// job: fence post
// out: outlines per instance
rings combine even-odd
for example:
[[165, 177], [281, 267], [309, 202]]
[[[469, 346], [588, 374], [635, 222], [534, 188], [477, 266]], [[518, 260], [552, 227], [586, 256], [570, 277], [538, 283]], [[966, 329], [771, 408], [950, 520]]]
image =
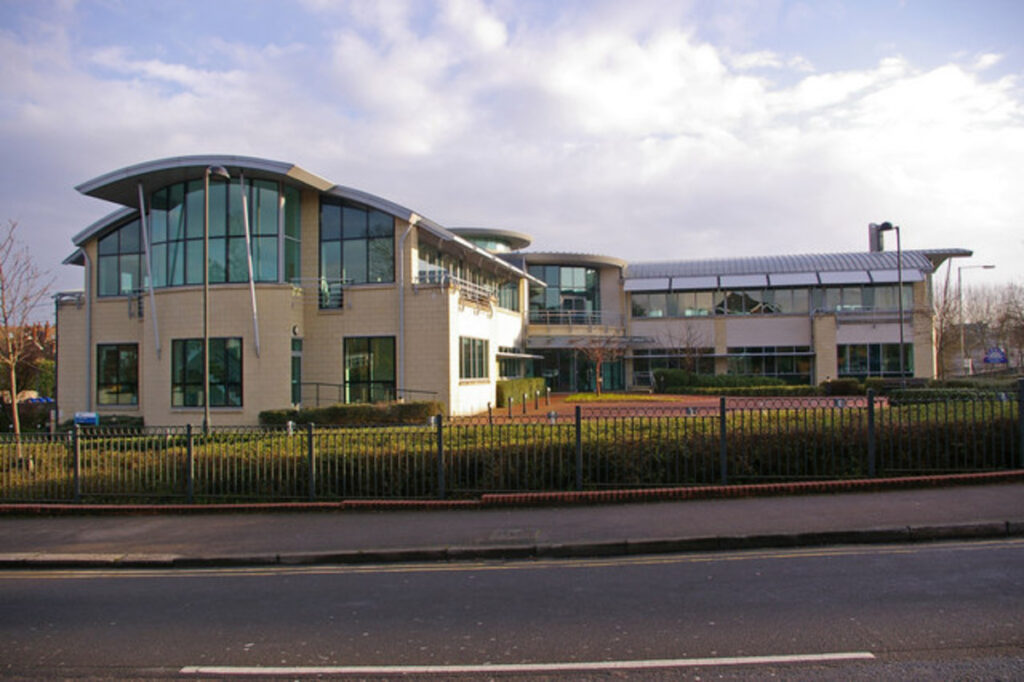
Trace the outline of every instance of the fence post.
[[314, 501], [316, 497], [316, 474], [317, 476], [315, 461], [314, 434], [314, 424], [310, 421], [307, 425], [307, 455], [309, 482], [309, 500]]
[[875, 394], [874, 389], [869, 388], [867, 391], [867, 422], [868, 476], [873, 479], [876, 475], [876, 440], [875, 417]]
[[583, 491], [583, 464], [582, 445], [581, 422], [581, 405], [575, 405], [575, 444], [576, 466], [576, 487], [577, 491]]
[[1024, 378], [1018, 380], [1018, 394], [1017, 398], [1018, 408], [1018, 428], [1019, 432], [1018, 436], [1019, 458], [1018, 467], [1024, 470]]
[[194, 442], [193, 429], [191, 424], [187, 424], [186, 429], [186, 479], [187, 501], [190, 504], [194, 502]]
[[78, 504], [81, 500], [81, 452], [80, 425], [75, 424], [73, 435], [73, 501]]
[[728, 485], [727, 451], [727, 436], [726, 413], [726, 397], [721, 395], [720, 400], [719, 429], [720, 427], [720, 475], [721, 485]]
[[437, 455], [438, 499], [444, 500], [446, 496], [445, 475], [444, 447], [443, 438], [443, 416], [439, 413], [435, 418], [436, 427]]

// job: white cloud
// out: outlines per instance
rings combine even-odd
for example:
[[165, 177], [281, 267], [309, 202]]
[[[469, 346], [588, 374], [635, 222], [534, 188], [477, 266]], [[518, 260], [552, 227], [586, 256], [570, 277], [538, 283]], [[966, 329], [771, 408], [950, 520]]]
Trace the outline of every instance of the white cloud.
[[[802, 56], [758, 50], [735, 54], [698, 39], [691, 26], [651, 7], [633, 14], [610, 2], [578, 17], [560, 5], [544, 20], [515, 3], [491, 4], [467, 0], [432, 7], [419, 2], [307, 3], [322, 19], [324, 42], [254, 45], [221, 38], [218, 63], [202, 65], [126, 42], [90, 50], [68, 39], [70, 25], [59, 24], [29, 36], [0, 31], [0, 141], [12, 162], [0, 172], [3, 213], [40, 232], [37, 248], [52, 268], [71, 249], [70, 236], [112, 207], [74, 194], [73, 185], [104, 172], [151, 158], [201, 152], [240, 153], [292, 161], [333, 180], [384, 195], [447, 224], [495, 225], [535, 234], [537, 249], [598, 251], [636, 260], [864, 249], [867, 222], [889, 219], [904, 225], [907, 247], [972, 246], [1007, 279], [1024, 256], [1021, 240], [1007, 237], [1024, 218], [1014, 181], [1024, 149], [1024, 118], [1018, 80], [985, 76], [997, 58], [989, 54], [924, 71], [899, 55], [843, 72], [813, 72]], [[750, 73], [756, 68], [786, 75], [784, 86]], [[79, 273], [63, 267], [66, 287]]]

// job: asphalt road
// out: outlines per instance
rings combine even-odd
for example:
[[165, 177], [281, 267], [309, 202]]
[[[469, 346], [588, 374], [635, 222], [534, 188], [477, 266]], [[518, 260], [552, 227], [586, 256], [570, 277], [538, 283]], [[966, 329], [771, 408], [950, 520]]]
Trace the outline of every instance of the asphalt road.
[[[91, 677], [95, 678], [218, 677], [246, 673], [265, 678], [276, 672], [292, 678], [315, 672], [328, 676], [395, 677], [412, 665], [411, 677], [519, 675], [530, 679], [723, 677], [737, 680], [777, 675], [792, 679], [945, 677], [1018, 678], [1024, 676], [1024, 540], [650, 556], [617, 559], [399, 565], [144, 571], [8, 571], [0, 573], [0, 677], [16, 679]], [[809, 660], [824, 654], [839, 655], [837, 660]]]

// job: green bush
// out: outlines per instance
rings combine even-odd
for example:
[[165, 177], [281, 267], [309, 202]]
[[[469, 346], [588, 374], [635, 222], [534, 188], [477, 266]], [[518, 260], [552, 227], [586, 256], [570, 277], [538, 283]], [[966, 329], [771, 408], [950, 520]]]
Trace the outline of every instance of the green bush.
[[706, 388], [717, 389], [759, 387], [783, 387], [788, 385], [785, 381], [776, 377], [768, 377], [726, 374], [722, 375], [698, 374], [684, 370], [674, 369], [659, 369], [654, 371], [654, 382], [655, 392], [672, 394], [691, 393], [701, 393], [691, 389]]
[[713, 395], [740, 396], [815, 396], [821, 394], [817, 387], [805, 385], [771, 385], [763, 386], [711, 387], [671, 387], [664, 393], [672, 394]]
[[888, 396], [891, 405], [905, 405], [951, 401], [993, 400], [994, 395], [1002, 394], [1009, 400], [1016, 395], [1016, 391], [995, 391], [986, 389], [968, 388], [931, 388], [917, 389], [909, 388], [903, 389], [890, 390]]
[[864, 395], [866, 391], [865, 386], [855, 379], [834, 379], [827, 381], [821, 383], [820, 388], [822, 394], [828, 396], [841, 396]]
[[[145, 425], [143, 416], [133, 415], [101, 414], [99, 416], [99, 429], [113, 428], [132, 429], [143, 428]], [[70, 419], [63, 422], [59, 425], [59, 430], [64, 431], [70, 430], [74, 428], [74, 419]], [[97, 427], [86, 426], [85, 428], [95, 428]]]
[[393, 424], [410, 424], [425, 423], [429, 417], [444, 413], [444, 406], [435, 400], [421, 402], [376, 404], [339, 404], [321, 408], [286, 409], [262, 411], [259, 416], [259, 423], [264, 426], [284, 426], [290, 421], [299, 424], [311, 423], [324, 426], [378, 425]]
[[[49, 431], [49, 412], [53, 405], [26, 403], [19, 404], [19, 419], [22, 432], [43, 431]], [[13, 425], [10, 404], [3, 403], [0, 407], [0, 432], [9, 433], [13, 431]]]
[[512, 397], [517, 404], [522, 400], [522, 396], [525, 394], [532, 398], [538, 390], [542, 395], [545, 393], [546, 387], [544, 378], [540, 377], [532, 377], [530, 378], [523, 378], [499, 380], [496, 386], [496, 407], [506, 406], [508, 397]]

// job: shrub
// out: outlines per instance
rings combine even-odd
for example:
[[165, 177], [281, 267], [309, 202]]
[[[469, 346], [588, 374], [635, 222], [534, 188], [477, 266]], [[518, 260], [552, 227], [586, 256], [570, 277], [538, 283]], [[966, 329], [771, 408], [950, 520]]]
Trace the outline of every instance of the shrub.
[[685, 370], [671, 369], [659, 369], [654, 372], [655, 391], [659, 393], [685, 393], [698, 391], [678, 390], [689, 388], [713, 388], [717, 389], [747, 387], [782, 387], [787, 385], [785, 381], [776, 377], [769, 377], [726, 374], [722, 375], [696, 374]]
[[[19, 406], [19, 419], [22, 432], [49, 431], [49, 413], [52, 406], [47, 404], [35, 404], [22, 402]], [[9, 433], [13, 431], [13, 424], [11, 414], [11, 406], [4, 402], [0, 408], [0, 432]]]
[[444, 406], [435, 400], [421, 402], [369, 404], [338, 404], [321, 408], [285, 409], [264, 411], [259, 414], [259, 423], [264, 426], [283, 426], [290, 421], [300, 425], [310, 423], [326, 426], [404, 424], [426, 423], [428, 417], [444, 413]]
[[865, 395], [865, 386], [855, 379], [833, 379], [821, 383], [820, 388], [823, 395], [830, 396], [840, 396]]
[[544, 395], [546, 387], [544, 378], [540, 377], [532, 377], [530, 378], [506, 379], [497, 381], [496, 390], [496, 407], [500, 407], [507, 404], [507, 400], [510, 396], [518, 403], [522, 398], [523, 394], [533, 397], [536, 391], [540, 391]]
[[672, 394], [715, 395], [738, 396], [813, 396], [821, 394], [818, 387], [806, 385], [769, 385], [765, 386], [710, 387], [672, 387], [665, 393]]

